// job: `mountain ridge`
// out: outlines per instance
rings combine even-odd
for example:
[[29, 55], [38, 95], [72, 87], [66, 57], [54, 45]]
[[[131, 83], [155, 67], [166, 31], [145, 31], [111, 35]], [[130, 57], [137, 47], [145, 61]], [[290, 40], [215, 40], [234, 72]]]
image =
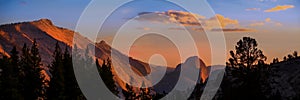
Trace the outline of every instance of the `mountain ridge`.
[[[52, 60], [51, 57], [53, 53], [55, 44], [57, 41], [61, 47], [67, 47], [70, 51], [73, 46], [73, 37], [82, 41], [75, 42], [79, 49], [84, 49], [84, 46], [88, 46], [88, 48], [95, 48], [95, 58], [99, 59], [104, 60], [111, 58], [111, 52], [116, 54], [121, 66], [124, 64], [124, 60], [121, 58], [128, 57], [129, 59], [131, 69], [139, 75], [143, 76], [147, 75], [152, 72], [155, 73], [155, 69], [153, 72], [150, 68], [149, 64], [138, 60], [121, 53], [113, 48], [104, 41], [99, 41], [101, 42], [94, 43], [85, 37], [82, 36], [78, 33], [68, 29], [55, 26], [50, 19], [41, 19], [35, 21], [16, 23], [10, 24], [0, 25], [0, 52], [3, 51], [3, 53], [9, 55], [9, 51], [16, 45], [18, 51], [20, 51], [24, 43], [28, 44], [32, 44], [34, 38], [37, 40], [38, 46], [42, 60], [43, 66], [47, 70], [46, 66], [50, 64]], [[115, 79], [121, 88], [125, 89], [125, 83], [121, 79], [117, 78]], [[201, 63], [205, 66], [200, 68], [207, 68], [203, 61], [199, 58]], [[174, 71], [166, 71], [169, 73], [175, 71], [166, 66], [157, 66], [160, 67], [167, 67], [169, 69]], [[164, 81], [168, 82], [168, 78]], [[125, 75], [129, 78], [131, 76]], [[206, 77], [208, 75], [206, 72]]]

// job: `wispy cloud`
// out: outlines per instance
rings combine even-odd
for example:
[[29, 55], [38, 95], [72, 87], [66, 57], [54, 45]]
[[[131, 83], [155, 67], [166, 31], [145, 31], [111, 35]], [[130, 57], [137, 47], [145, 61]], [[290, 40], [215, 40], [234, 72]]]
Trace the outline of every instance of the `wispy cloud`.
[[171, 27], [167, 29], [171, 30], [186, 30], [184, 28], [178, 27]]
[[257, 31], [253, 29], [239, 28], [235, 28], [233, 29], [212, 29], [212, 31], [217, 31], [230, 32], [252, 32]]
[[268, 25], [281, 26], [283, 25], [279, 22], [277, 22], [270, 19], [272, 18], [267, 18], [263, 21], [261, 21], [255, 22], [250, 24], [249, 26], [254, 27]]
[[266, 24], [263, 22], [256, 22], [249, 25], [250, 26], [264, 26]]
[[148, 31], [152, 29], [148, 27], [139, 27], [137, 29], [143, 30], [146, 31]]
[[275, 22], [275, 26], [283, 26], [282, 23], [278, 22]]
[[271, 22], [271, 18], [267, 18], [266, 17], [265, 22]]
[[244, 10], [248, 11], [260, 11], [262, 9], [258, 8], [248, 8]]
[[282, 11], [296, 7], [293, 5], [276, 5], [278, 6], [265, 10], [263, 11], [266, 12], [273, 12]]
[[206, 23], [208, 23], [212, 25], [213, 26], [217, 26], [218, 24], [218, 23], [214, 23], [214, 22], [218, 22], [219, 21], [219, 24], [220, 22], [222, 28], [231, 27], [239, 27], [239, 21], [237, 20], [226, 17], [224, 17], [224, 16], [220, 14], [216, 14], [215, 17], [213, 17], [209, 19], [208, 19]]
[[203, 32], [205, 30], [202, 28], [190, 28], [194, 31]]
[[260, 2], [277, 2], [277, 0], [257, 0]]

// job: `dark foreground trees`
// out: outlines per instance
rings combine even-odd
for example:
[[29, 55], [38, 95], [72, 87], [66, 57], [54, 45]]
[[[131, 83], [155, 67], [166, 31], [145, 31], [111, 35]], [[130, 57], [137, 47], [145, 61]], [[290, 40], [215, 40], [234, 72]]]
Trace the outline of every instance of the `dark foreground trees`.
[[51, 78], [51, 81], [46, 80], [45, 77], [46, 73], [43, 73], [44, 70], [41, 63], [41, 59], [38, 47], [38, 44], [36, 40], [34, 40], [31, 48], [28, 48], [27, 44], [24, 44], [20, 57], [16, 47], [13, 47], [10, 53], [11, 56], [9, 57], [4, 54], [0, 54], [0, 95], [0, 100], [34, 100], [39, 99], [62, 100], [80, 100], [85, 99], [78, 86], [75, 78], [73, 69], [72, 64], [72, 59], [71, 55], [68, 50], [67, 45], [64, 53], [60, 48], [59, 44], [57, 42], [53, 56], [54, 58], [51, 65], [49, 67], [51, 74], [49, 77]]
[[[65, 50], [61, 50], [61, 46], [62, 44], [56, 43], [54, 52], [53, 53], [53, 62], [48, 66], [51, 74], [50, 76], [51, 80], [47, 82], [44, 80], [45, 74], [41, 74], [42, 68], [37, 42], [35, 40], [29, 49], [25, 43], [21, 52], [18, 52], [16, 46], [12, 49], [9, 56], [2, 54], [0, 56], [0, 100], [46, 99], [53, 100], [82, 100], [86, 99], [79, 88], [74, 74], [71, 53], [66, 45]], [[278, 87], [270, 86], [270, 82], [274, 85], [279, 84], [271, 81], [273, 77], [271, 74], [277, 75], [277, 77], [281, 77], [281, 70], [277, 70], [276, 74], [271, 71], [276, 71], [276, 68], [270, 67], [282, 63], [290, 64], [291, 63], [299, 64], [299, 57], [296, 51], [283, 61], [280, 62], [276, 57], [271, 65], [265, 63], [266, 57], [261, 50], [257, 47], [258, 45], [255, 39], [249, 37], [245, 37], [239, 41], [236, 46], [235, 51], [230, 51], [231, 58], [227, 64], [225, 75], [219, 90], [214, 99], [221, 100], [238, 100], [269, 99], [273, 100], [282, 98], [282, 91], [272, 91]], [[160, 94], [155, 92], [152, 88], [145, 88], [133, 87], [126, 83], [126, 89], [120, 89], [114, 79], [115, 77], [112, 71], [112, 65], [110, 60], [104, 60], [102, 64], [99, 63], [97, 59], [95, 63], [91, 57], [88, 57], [88, 51], [84, 57], [77, 55], [72, 55], [79, 59], [74, 63], [79, 64], [83, 64], [82, 70], [88, 70], [91, 65], [96, 64], [99, 72], [99, 74], [106, 85], [115, 95], [122, 97], [127, 100], [140, 99], [148, 100], [153, 99], [155, 100], [161, 98], [167, 94], [167, 93]], [[200, 99], [202, 93], [206, 83], [198, 83], [189, 99]], [[300, 86], [297, 84], [297, 77], [292, 77], [287, 79], [296, 86]], [[83, 76], [83, 78], [90, 79], [87, 73], [87, 76]], [[297, 99], [300, 97], [290, 97]], [[300, 92], [295, 90], [298, 95]], [[74, 52], [76, 52], [77, 48]]]
[[21, 69], [23, 73], [24, 71], [22, 79], [24, 89], [23, 94], [24, 92], [25, 99], [30, 99], [30, 100], [39, 98], [43, 98], [45, 97], [44, 80], [45, 76], [40, 72], [43, 70], [41, 62], [41, 58], [39, 52], [37, 41], [36, 42], [35, 38], [30, 50], [26, 46], [26, 44], [23, 48], [21, 59]]
[[99, 74], [101, 77], [103, 81], [107, 87], [111, 92], [117, 96], [119, 95], [119, 93], [118, 89], [116, 85], [116, 82], [114, 80], [114, 76], [112, 72], [112, 70], [111, 61], [109, 59], [105, 60], [103, 60], [103, 65], [102, 63], [101, 67], [98, 61], [98, 58], [96, 61], [96, 65], [98, 69], [99, 73]]
[[64, 54], [60, 47], [59, 43], [57, 41], [55, 48], [55, 50], [53, 54], [53, 58], [54, 58], [51, 65], [49, 66], [49, 70], [51, 74], [51, 78], [49, 83], [49, 87], [47, 89], [47, 99], [52, 100], [81, 100], [85, 99], [83, 94], [82, 94], [80, 89], [77, 83], [74, 73], [73, 69], [72, 58], [70, 54], [67, 45], [65, 48]]
[[1, 69], [0, 73], [1, 71], [0, 77], [1, 75], [0, 82], [1, 86], [0, 86], [1, 94], [0, 98], [1, 100], [8, 99], [14, 99], [14, 100], [18, 99], [22, 99], [24, 98], [22, 94], [22, 92], [19, 88], [21, 87], [20, 83], [20, 71], [19, 62], [20, 64], [19, 55], [18, 57], [19, 52], [16, 49], [16, 47], [13, 47], [13, 48], [10, 53], [11, 53], [11, 57], [9, 59], [7, 56], [3, 56], [3, 57], [0, 62], [1, 67], [0, 69]]
[[37, 41], [34, 39], [33, 43], [31, 47], [32, 48], [28, 48], [26, 44], [23, 45], [21, 57], [18, 56], [19, 52], [18, 52], [16, 47], [13, 47], [10, 58], [4, 55], [2, 56], [1, 63], [1, 74], [0, 78], [1, 82], [1, 94], [0, 99], [3, 100], [21, 99], [32, 100], [41, 98], [45, 98], [45, 91], [44, 78], [45, 76], [41, 73], [43, 69], [41, 63], [41, 59], [38, 48]]
[[235, 47], [236, 50], [234, 54], [234, 51], [230, 51], [230, 53], [231, 59], [230, 57], [228, 66], [235, 67], [244, 67], [248, 69], [255, 67], [257, 64], [261, 64], [265, 62], [267, 58], [260, 49], [257, 48], [258, 44], [257, 44], [256, 40], [250, 37], [242, 37], [244, 38], [238, 41], [236, 46]]
[[248, 37], [243, 37], [242, 39], [238, 41], [236, 46], [235, 47], [235, 53], [234, 51], [230, 51], [231, 58], [229, 59], [229, 63], [227, 63], [226, 71], [226, 75], [223, 79], [223, 81], [221, 87], [223, 90], [223, 94], [224, 94], [222, 98], [229, 99], [265, 99], [264, 95], [263, 95], [267, 87], [264, 81], [267, 77], [269, 72], [269, 65], [265, 64], [265, 62], [267, 58], [259, 48], [257, 48], [258, 44], [254, 38]]
[[[267, 65], [264, 61], [266, 57], [262, 55], [264, 54], [258, 48], [254, 49], [249, 49], [249, 47], [253, 48], [258, 46], [254, 38], [245, 37], [237, 43], [236, 52], [230, 51], [231, 57], [225, 69], [225, 73], [220, 87], [217, 93], [214, 98], [216, 100], [257, 100], [255, 99], [264, 100], [270, 100], [293, 99], [298, 99], [299, 95], [298, 89], [298, 85], [290, 85], [293, 84], [299, 84], [298, 78], [299, 76], [293, 74], [299, 71], [297, 67], [299, 64], [299, 58], [295, 57], [296, 54], [285, 59], [280, 62], [278, 58], [274, 58], [273, 63]], [[252, 61], [245, 60], [243, 59], [256, 58], [258, 59], [251, 59]], [[289, 90], [291, 87], [297, 90]], [[244, 45], [241, 49], [240, 47], [242, 43]], [[287, 89], [281, 88], [283, 87], [290, 87]], [[280, 81], [285, 80], [284, 78], [289, 81]], [[255, 53], [255, 50], [260, 52]], [[248, 51], [251, 56], [248, 56]], [[201, 91], [201, 88], [196, 89]], [[292, 93], [294, 96], [290, 97]], [[249, 51], [254, 51], [250, 53]], [[293, 82], [290, 81], [293, 80]]]

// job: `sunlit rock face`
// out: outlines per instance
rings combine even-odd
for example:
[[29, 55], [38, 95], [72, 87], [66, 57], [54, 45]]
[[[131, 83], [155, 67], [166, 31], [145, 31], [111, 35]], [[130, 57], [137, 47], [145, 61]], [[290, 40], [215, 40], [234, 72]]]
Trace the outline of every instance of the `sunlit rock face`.
[[[30, 47], [34, 39], [36, 39], [41, 57], [43, 66], [46, 70], [42, 73], [49, 74], [47, 66], [51, 63], [55, 44], [58, 42], [63, 51], [67, 47], [70, 51], [75, 43], [80, 51], [85, 51], [86, 47], [90, 48], [94, 48], [96, 54], [92, 57], [94, 60], [97, 58], [101, 64], [103, 60], [110, 58], [113, 50], [116, 57], [118, 64], [112, 66], [117, 66], [124, 67], [126, 61], [122, 58], [129, 58], [129, 66], [135, 73], [130, 74], [136, 74], [140, 76], [145, 76], [151, 73], [155, 74], [159, 72], [161, 68], [167, 68], [166, 74], [163, 78], [159, 83], [154, 85], [155, 90], [163, 92], [163, 91], [167, 92], [173, 89], [173, 88], [177, 82], [180, 71], [183, 70], [187, 71], [190, 70], [198, 70], [200, 73], [194, 77], [201, 77], [204, 81], [208, 76], [209, 70], [201, 59], [197, 57], [191, 57], [187, 59], [184, 63], [180, 64], [175, 68], [171, 68], [166, 66], [157, 66], [156, 69], [150, 69], [149, 64], [133, 58], [123, 54], [117, 50], [113, 48], [104, 41], [94, 43], [87, 38], [73, 31], [68, 29], [55, 26], [49, 19], [41, 19], [36, 21], [16, 23], [12, 24], [0, 25], [0, 51], [8, 56], [9, 56], [9, 52], [15, 45], [20, 52], [25, 42]], [[115, 80], [120, 88], [126, 90], [124, 81], [118, 77], [115, 77]], [[184, 76], [183, 79], [186, 84], [191, 84], [197, 81], [191, 81], [190, 77]], [[121, 74], [125, 77], [130, 78], [133, 76], [129, 74]], [[152, 86], [151, 82], [143, 82], [148, 86]], [[80, 40], [73, 44], [73, 38]], [[135, 81], [141, 85], [143, 81]], [[111, 71], [117, 76], [116, 70]], [[171, 14], [177, 14], [175, 13], [168, 13]]]

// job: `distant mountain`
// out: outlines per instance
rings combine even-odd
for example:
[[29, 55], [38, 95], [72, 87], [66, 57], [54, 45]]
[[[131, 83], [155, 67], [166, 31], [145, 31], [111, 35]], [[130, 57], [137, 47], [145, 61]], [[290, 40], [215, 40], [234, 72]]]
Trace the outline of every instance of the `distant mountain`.
[[[54, 49], [55, 44], [57, 40], [63, 50], [66, 46], [70, 51], [73, 46], [73, 37], [82, 41], [76, 43], [77, 47], [82, 50], [86, 47], [83, 46], [88, 46], [88, 48], [95, 48], [95, 58], [99, 59], [100, 63], [104, 60], [111, 58], [112, 50], [117, 56], [117, 61], [118, 61], [117, 65], [112, 66], [121, 66], [120, 68], [126, 65], [123, 57], [129, 58], [130, 66], [132, 70], [141, 76], [144, 76], [150, 73], [154, 73], [154, 74], [162, 68], [166, 68], [166, 66], [158, 66], [154, 69], [150, 70], [149, 64], [127, 56], [116, 50], [110, 47], [105, 41], [101, 41], [97, 43], [94, 43], [85, 37], [82, 36], [78, 33], [68, 29], [55, 26], [49, 19], [40, 19], [40, 20], [29, 22], [24, 22], [2, 25], [0, 27], [0, 52], [8, 56], [9, 56], [9, 52], [15, 45], [20, 52], [25, 42], [30, 47], [34, 39], [38, 40], [37, 41], [39, 50], [41, 55], [43, 66], [46, 70], [48, 65], [50, 64], [53, 59], [52, 56]], [[167, 72], [165, 78], [161, 80], [160, 84], [156, 85], [156, 87], [161, 87], [166, 85], [175, 84], [169, 82], [175, 82], [176, 78], [174, 76], [178, 75], [181, 67], [179, 66], [175, 69], [167, 67]], [[192, 57], [192, 59], [199, 59], [198, 66], [194, 66], [194, 69], [201, 70], [201, 75], [202, 79], [206, 79], [208, 75], [209, 71], [204, 62], [197, 57]], [[115, 79], [121, 88], [126, 88], [124, 83], [121, 79], [117, 78]], [[128, 78], [131, 77], [128, 75], [124, 75]], [[188, 68], [187, 66], [182, 69]], [[173, 88], [168, 88], [169, 90]], [[190, 61], [191, 59], [186, 60]], [[188, 78], [185, 79], [188, 81]], [[193, 60], [193, 64], [195, 61]]]
[[[158, 84], [159, 85], [154, 85], [154, 89], [158, 92], [162, 93], [165, 92], [169, 92], [174, 88], [177, 83], [179, 86], [177, 90], [184, 91], [188, 90], [186, 89], [190, 89], [193, 87], [189, 87], [201, 81], [203, 81], [202, 82], [206, 80], [209, 74], [210, 70], [210, 68], [206, 66], [204, 62], [199, 58], [195, 56], [187, 59], [184, 63], [178, 64], [174, 71], [167, 73], [166, 74], [163, 78]], [[180, 74], [184, 75], [183, 76], [182, 80], [180, 80], [178, 79]], [[182, 83], [178, 83], [180, 81], [182, 81]], [[198, 75], [197, 72], [197, 71], [199, 71]], [[201, 77], [198, 77], [199, 76]]]

